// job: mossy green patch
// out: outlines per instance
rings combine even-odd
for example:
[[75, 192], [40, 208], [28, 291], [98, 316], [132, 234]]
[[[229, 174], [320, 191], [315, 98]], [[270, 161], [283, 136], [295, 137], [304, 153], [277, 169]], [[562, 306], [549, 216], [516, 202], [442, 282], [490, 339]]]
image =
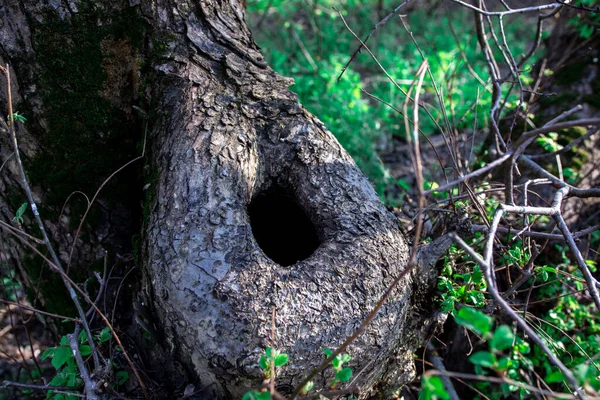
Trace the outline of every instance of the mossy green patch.
[[[138, 104], [140, 64], [140, 57], [145, 28], [136, 8], [115, 5], [113, 10], [102, 8], [93, 2], [85, 2], [68, 18], [61, 18], [51, 7], [43, 11], [41, 20], [32, 23], [32, 42], [36, 50], [34, 59], [30, 60], [37, 68], [38, 93], [43, 102], [42, 121], [31, 122], [29, 129], [41, 139], [42, 149], [27, 165], [28, 176], [34, 185], [43, 187], [44, 199], [39, 208], [45, 219], [56, 220], [65, 200], [76, 191], [84, 192], [90, 199], [107, 178], [126, 163], [139, 155], [138, 145], [142, 139], [142, 122], [131, 106]], [[102, 207], [97, 203], [88, 215], [86, 223], [94, 225], [105, 208], [109, 210], [114, 206], [139, 211], [141, 164], [134, 164], [120, 172], [108, 182], [102, 190]], [[75, 316], [73, 304], [58, 274], [51, 271], [37, 258], [30, 257], [25, 265], [29, 277], [35, 280], [47, 309], [64, 315]], [[77, 227], [88, 203], [83, 196], [78, 195], [71, 198], [67, 215], [73, 228]], [[98, 264], [84, 267], [72, 266], [70, 273], [71, 280], [79, 284], [89, 278], [92, 269], [98, 270]], [[80, 233], [80, 239], [85, 240], [87, 234], [85, 230]], [[32, 298], [38, 294], [31, 293]]]
[[[44, 101], [47, 129], [43, 137], [44, 150], [32, 163], [29, 170], [32, 181], [44, 187], [47, 202], [55, 208], [60, 207], [69, 195], [77, 189], [91, 196], [108, 176], [125, 163], [138, 155], [136, 144], [141, 136], [141, 124], [131, 109], [137, 97], [138, 51], [142, 43], [143, 27], [139, 16], [133, 8], [125, 8], [117, 14], [110, 14], [91, 3], [85, 4], [69, 19], [62, 19], [51, 10], [46, 13], [43, 22], [34, 24], [33, 36], [39, 68], [40, 93]], [[104, 198], [121, 200], [133, 196], [131, 181], [134, 170], [130, 168], [119, 175], [105, 189]], [[77, 200], [72, 203], [73, 214], [81, 216], [86, 202]]]

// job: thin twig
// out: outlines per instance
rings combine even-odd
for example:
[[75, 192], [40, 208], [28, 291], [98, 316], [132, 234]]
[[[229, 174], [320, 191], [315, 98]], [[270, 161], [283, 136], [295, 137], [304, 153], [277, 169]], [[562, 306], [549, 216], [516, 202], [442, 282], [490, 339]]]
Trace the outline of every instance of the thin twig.
[[80, 371], [80, 375], [84, 383], [84, 389], [86, 396], [87, 400], [95, 400], [99, 398], [96, 394], [96, 382], [92, 380], [88, 372], [79, 349], [78, 337], [80, 332], [80, 324], [77, 324], [73, 333], [67, 335], [72, 353], [76, 363]]
[[362, 48], [368, 41], [371, 36], [376, 30], [382, 26], [390, 19], [400, 11], [405, 5], [409, 4], [413, 0], [406, 0], [397, 7], [389, 14], [374, 26], [370, 33], [369, 33], [353, 53], [347, 63], [346, 63], [343, 68], [337, 79], [339, 83], [344, 73], [348, 67]]
[[[0, 66], [0, 70], [5, 74], [6, 78], [10, 125], [8, 128], [11, 138], [16, 161], [20, 173], [21, 183], [27, 198], [46, 247], [54, 264], [59, 271], [64, 271], [46, 231], [45, 226], [41, 218], [28, 181], [25, 172], [21, 159], [18, 144], [12, 105], [11, 83], [10, 70], [8, 65], [5, 67]], [[83, 327], [87, 335], [87, 339], [93, 354], [94, 365], [98, 370], [100, 367], [100, 362], [95, 350], [95, 346], [89, 326], [85, 317], [85, 313], [71, 284], [67, 280], [63, 278], [63, 282], [68, 290], [71, 298], [78, 312]]]
[[80, 319], [76, 318], [69, 317], [40, 310], [33, 307], [27, 306], [23, 304], [18, 303], [1, 299], [0, 298], [0, 303], [11, 305], [17, 307], [30, 311], [34, 313], [37, 313], [51, 317], [62, 319], [66, 321], [74, 322], [76, 323], [80, 323]]
[[444, 375], [453, 378], [457, 378], [477, 380], [496, 383], [507, 384], [514, 385], [530, 391], [539, 393], [553, 398], [568, 399], [576, 399], [575, 395], [559, 393], [551, 391], [546, 391], [536, 387], [508, 378], [503, 378], [488, 376], [476, 375], [464, 373], [436, 370], [432, 370], [425, 371], [424, 375]]
[[76, 388], [65, 386], [38, 385], [33, 384], [29, 384], [4, 380], [0, 385], [0, 389], [5, 389], [8, 387], [16, 387], [26, 389], [54, 391], [55, 393], [84, 398], [85, 396], [81, 394], [72, 392], [74, 390], [76, 390]]
[[149, 397], [146, 388], [141, 378], [137, 369], [133, 363], [115, 330], [112, 325], [106, 317], [83, 290], [76, 285], [64, 272], [58, 269], [56, 265], [51, 261], [34, 246], [19, 237], [18, 238], [19, 240], [37, 254], [54, 270], [58, 273], [74, 287], [82, 296], [87, 303], [91, 305], [101, 318], [109, 329], [112, 335], [115, 339], [134, 374], [144, 393], [144, 396], [147, 400]]

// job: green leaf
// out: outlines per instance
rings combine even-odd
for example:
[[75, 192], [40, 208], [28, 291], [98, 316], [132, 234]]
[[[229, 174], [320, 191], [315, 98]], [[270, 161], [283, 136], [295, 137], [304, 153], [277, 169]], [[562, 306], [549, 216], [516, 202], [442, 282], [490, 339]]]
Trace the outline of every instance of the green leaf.
[[244, 395], [241, 400], [270, 400], [271, 398], [270, 392], [266, 391], [264, 392], [260, 392], [252, 391], [244, 394]]
[[15, 214], [15, 216], [13, 219], [13, 221], [18, 223], [21, 224], [25, 221], [24, 220], [22, 217], [26, 210], [29, 203], [25, 202], [19, 207]]
[[455, 321], [459, 324], [471, 330], [476, 333], [481, 335], [485, 335], [489, 333], [491, 329], [492, 325], [492, 318], [485, 314], [477, 310], [467, 307], [465, 307], [457, 311], [455, 318]]
[[474, 268], [472, 275], [472, 279], [474, 283], [478, 285], [482, 283], [483, 283], [483, 275], [481, 269], [479, 265], [476, 265]]
[[419, 394], [419, 400], [431, 400], [433, 399], [450, 400], [450, 395], [446, 390], [440, 377], [436, 376], [426, 376], [424, 375], [421, 382], [421, 386], [422, 388]]
[[47, 359], [49, 357], [53, 357], [56, 349], [57, 348], [53, 347], [45, 350], [42, 355], [41, 358], [43, 360]]
[[491, 341], [490, 345], [494, 350], [502, 351], [512, 347], [514, 339], [514, 335], [510, 327], [506, 325], [502, 325], [497, 328]]
[[24, 123], [28, 120], [25, 117], [18, 112], [14, 112], [13, 115], [13, 119], [16, 121], [23, 123]]
[[73, 387], [77, 386], [77, 384], [78, 372], [70, 372], [69, 374], [68, 372], [67, 386]]
[[306, 395], [310, 390], [312, 390], [314, 386], [314, 382], [312, 381], [310, 381], [306, 383], [306, 384], [302, 389], [301, 393], [302, 395]]
[[62, 336], [60, 341], [60, 345], [63, 346], [69, 347], [70, 345], [69, 339], [65, 336]]
[[66, 386], [68, 377], [66, 374], [62, 373], [57, 373], [50, 382], [49, 385], [52, 386]]
[[397, 180], [397, 185], [401, 187], [403, 189], [409, 193], [412, 187], [407, 181], [406, 179], [402, 179], [402, 178]]
[[264, 370], [268, 370], [269, 368], [269, 363], [266, 356], [264, 355], [262, 355], [259, 360], [259, 364], [260, 368]]
[[348, 354], [346, 353], [341, 355], [341, 361], [342, 363], [346, 363], [350, 361], [351, 360], [351, 356]]
[[98, 336], [98, 341], [101, 343], [103, 343], [111, 339], [111, 335], [112, 336], [109, 328], [107, 327], [105, 327], [100, 333]]
[[323, 351], [327, 358], [331, 357], [333, 353], [330, 349], [326, 348], [324, 348]]
[[115, 373], [115, 377], [118, 378], [117, 385], [123, 385], [129, 378], [129, 373], [126, 371], [118, 371]]
[[288, 362], [288, 355], [283, 353], [281, 354], [279, 354], [275, 357], [274, 362], [275, 367], [280, 367], [284, 365]]
[[271, 347], [267, 347], [265, 350], [266, 355], [268, 359], [272, 359], [276, 353]]
[[79, 343], [82, 344], [86, 342], [87, 340], [87, 334], [86, 332], [82, 330], [79, 334], [78, 337]]
[[336, 373], [335, 378], [341, 382], [347, 382], [351, 379], [352, 375], [352, 370], [351, 368], [345, 367]]
[[451, 297], [446, 298], [442, 303], [440, 307], [444, 313], [448, 313], [452, 311], [454, 308], [455, 302], [455, 298], [451, 296]]
[[52, 364], [55, 369], [59, 370], [68, 360], [73, 358], [72, 352], [70, 347], [60, 347], [56, 348], [52, 360]]
[[511, 361], [510, 358], [506, 357], [504, 357], [497, 361], [496, 370], [499, 371], [506, 371], [509, 367], [511, 365]]
[[565, 377], [560, 370], [557, 370], [547, 375], [545, 379], [544, 379], [546, 383], [559, 383], [564, 381]]
[[468, 358], [470, 362], [476, 365], [480, 365], [484, 367], [493, 368], [497, 361], [495, 356], [493, 353], [486, 351], [478, 351]]
[[331, 362], [331, 363], [336, 370], [340, 369], [340, 368], [342, 364], [340, 356], [338, 354]]
[[81, 355], [85, 357], [91, 354], [91, 349], [89, 345], [80, 345], [79, 348]]

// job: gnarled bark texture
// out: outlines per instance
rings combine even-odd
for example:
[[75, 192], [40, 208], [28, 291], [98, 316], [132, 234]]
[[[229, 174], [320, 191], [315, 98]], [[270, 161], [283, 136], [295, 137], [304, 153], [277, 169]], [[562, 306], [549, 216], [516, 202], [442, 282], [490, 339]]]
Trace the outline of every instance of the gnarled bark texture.
[[[3, 42], [15, 44], [15, 53], [6, 44], [2, 50], [2, 60], [21, 72], [19, 80], [35, 83], [35, 68], [45, 68], [47, 60], [35, 56], [35, 45], [44, 39], [35, 35], [50, 21], [62, 21], [72, 28], [85, 12], [112, 16], [103, 26], [118, 23], [120, 16], [135, 10], [146, 24], [141, 38], [119, 31], [100, 38], [105, 82], [94, 94], [121, 109], [150, 100], [152, 122], [147, 140], [150, 150], [145, 172], [151, 177], [143, 235], [142, 256], [146, 280], [141, 297], [153, 307], [165, 347], [197, 376], [207, 398], [237, 398], [262, 382], [257, 360], [269, 344], [289, 354], [290, 364], [278, 371], [277, 386], [286, 393], [322, 360], [322, 347], [335, 348], [359, 326], [397, 275], [407, 266], [408, 247], [393, 217], [386, 211], [369, 182], [327, 129], [298, 103], [296, 97], [288, 88], [293, 82], [276, 74], [266, 65], [245, 23], [243, 6], [239, 0], [155, 0], [116, 5], [102, 1], [90, 6], [77, 1], [49, 2], [21, 0], [18, 6], [3, 3]], [[351, 365], [362, 397], [377, 392], [386, 397], [413, 378], [413, 352], [423, 338], [429, 316], [420, 313], [432, 281], [430, 271], [415, 271], [406, 276], [362, 336], [347, 349], [353, 358]], [[88, 243], [97, 244], [119, 236], [105, 234], [120, 229], [109, 217], [111, 206], [98, 216], [99, 225], [89, 227]], [[40, 121], [38, 138], [22, 134], [21, 145], [31, 147], [31, 158], [40, 156], [35, 144], [53, 129]], [[71, 229], [63, 220], [52, 233], [62, 250], [68, 247]], [[52, 106], [33, 95], [28, 107], [40, 106], [36, 118], [52, 110]], [[276, 340], [271, 344], [271, 308], [276, 307]], [[14, 54], [27, 55], [34, 63], [24, 66]], [[325, 374], [318, 377], [316, 387], [324, 385], [331, 375]], [[139, 68], [139, 57], [146, 57], [150, 68]], [[127, 210], [126, 202], [119, 198], [112, 205]], [[18, 90], [26, 101], [27, 86], [18, 86]], [[133, 143], [140, 138], [133, 135], [122, 140]], [[80, 257], [94, 260], [94, 251]], [[110, 60], [124, 68], [110, 68]], [[111, 131], [89, 134], [110, 136]]]

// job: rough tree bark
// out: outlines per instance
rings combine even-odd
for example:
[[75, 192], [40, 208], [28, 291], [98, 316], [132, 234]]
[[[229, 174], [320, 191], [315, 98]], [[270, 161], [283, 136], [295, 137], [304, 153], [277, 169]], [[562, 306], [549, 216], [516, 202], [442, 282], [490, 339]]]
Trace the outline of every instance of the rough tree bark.
[[[104, 127], [86, 133], [105, 157], [116, 150], [106, 143], [124, 143], [121, 157], [111, 157], [107, 167], [116, 169], [124, 159], [134, 157], [142, 126], [132, 115], [131, 105], [147, 106], [151, 114], [147, 140], [150, 151], [144, 168], [148, 187], [141, 247], [145, 281], [139, 297], [152, 306], [164, 348], [196, 376], [206, 398], [236, 398], [262, 382], [257, 362], [262, 350], [271, 344], [271, 310], [276, 307], [276, 347], [289, 354], [290, 363], [278, 373], [277, 384], [286, 393], [312, 368], [322, 360], [322, 347], [335, 348], [358, 327], [390, 284], [407, 265], [408, 247], [392, 215], [386, 211], [369, 182], [323, 124], [303, 108], [288, 88], [293, 82], [268, 68], [246, 25], [243, 4], [237, 0], [157, 0], [116, 4], [112, 2], [2, 0], [1, 62], [10, 64], [17, 78], [14, 90], [32, 122], [29, 129], [21, 129], [20, 141], [33, 169], [44, 152], [55, 159], [68, 148], [49, 145], [57, 104], [77, 105], [77, 93], [86, 92], [107, 103], [107, 110], [120, 110], [131, 131], [123, 132], [100, 118], [91, 120]], [[414, 377], [413, 352], [421, 344], [430, 320], [430, 300], [423, 296], [431, 287], [435, 273], [428, 264], [406, 276], [362, 336], [348, 349], [362, 398], [376, 392], [386, 397]], [[101, 247], [123, 252], [134, 229], [121, 223], [113, 215], [134, 219], [135, 209], [125, 196], [104, 196], [95, 222], [88, 224], [84, 243], [78, 243], [73, 263], [82, 266], [101, 257]], [[48, 58], [61, 55], [46, 47], [62, 43], [74, 53], [80, 46], [94, 48], [99, 58], [85, 59], [82, 65], [99, 61], [101, 88], [66, 82], [44, 89], [55, 68], [68, 68]], [[73, 234], [68, 220], [55, 221], [46, 214], [47, 222], [66, 262]], [[3, 193], [3, 218], [9, 221], [16, 202]], [[3, 173], [4, 187], [16, 187], [10, 159]], [[48, 200], [51, 182], [37, 187], [39, 199]], [[130, 176], [124, 176], [121, 187], [142, 187]], [[132, 14], [141, 19], [143, 28], [127, 26]], [[2, 138], [2, 161], [11, 153]], [[58, 100], [52, 100], [51, 88], [62, 91]], [[316, 386], [324, 385], [328, 374], [318, 376]], [[88, 176], [94, 184], [102, 177]], [[49, 211], [60, 205], [47, 203]]]

